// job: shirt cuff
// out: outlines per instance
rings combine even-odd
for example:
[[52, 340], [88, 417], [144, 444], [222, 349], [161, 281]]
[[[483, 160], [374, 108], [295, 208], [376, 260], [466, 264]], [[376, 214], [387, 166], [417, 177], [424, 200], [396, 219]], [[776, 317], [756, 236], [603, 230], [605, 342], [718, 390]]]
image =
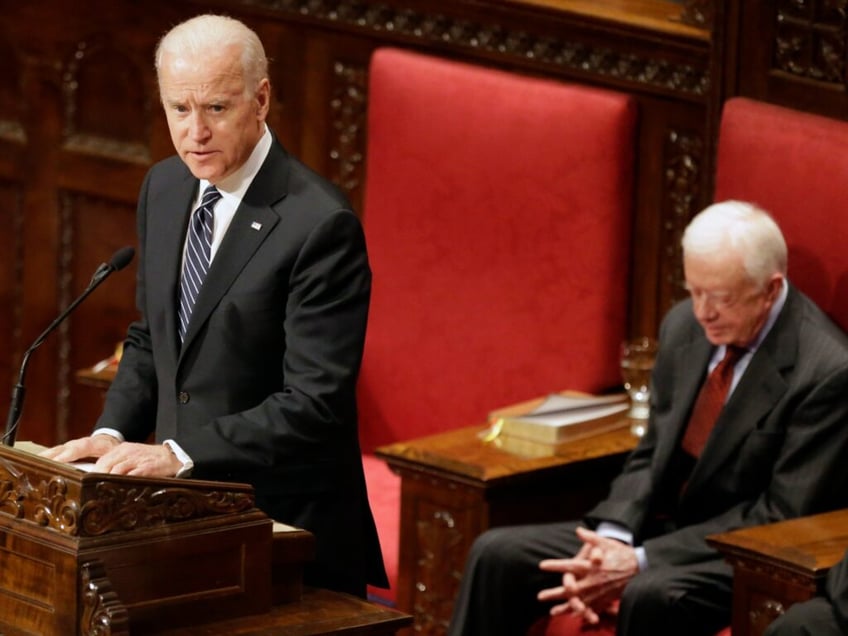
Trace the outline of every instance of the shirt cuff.
[[648, 569], [648, 562], [645, 548], [643, 546], [639, 546], [634, 548], [635, 554], [637, 559], [640, 573]]
[[596, 533], [601, 536], [618, 540], [631, 546], [633, 542], [633, 534], [627, 528], [616, 523], [608, 522], [601, 522], [596, 529]]
[[93, 431], [92, 435], [105, 434], [115, 438], [120, 442], [124, 442], [125, 438], [121, 432], [115, 429], [109, 428], [103, 427], [105, 428], [99, 428]]
[[180, 478], [184, 478], [189, 477], [193, 469], [194, 465], [192, 460], [184, 450], [173, 440], [167, 439], [162, 444], [168, 447], [182, 464], [181, 469], [176, 473], [175, 477]]

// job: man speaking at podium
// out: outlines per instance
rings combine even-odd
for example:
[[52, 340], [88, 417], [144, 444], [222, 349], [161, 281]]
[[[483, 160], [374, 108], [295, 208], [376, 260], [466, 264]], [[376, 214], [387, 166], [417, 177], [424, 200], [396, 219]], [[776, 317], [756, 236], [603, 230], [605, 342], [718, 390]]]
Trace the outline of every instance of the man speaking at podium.
[[257, 35], [238, 20], [205, 14], [176, 26], [158, 43], [156, 65], [161, 98], [177, 155], [154, 165], [143, 182], [138, 203], [139, 262], [137, 285], [138, 320], [129, 327], [122, 359], [93, 434], [52, 448], [45, 455], [60, 462], [96, 457], [95, 469], [107, 473], [156, 477], [184, 476], [249, 483], [255, 487], [257, 506], [276, 520], [312, 531], [316, 538], [316, 559], [305, 572], [305, 583], [364, 596], [366, 583], [386, 585], [378, 539], [367, 498], [358, 442], [355, 389], [362, 353], [370, 294], [370, 274], [362, 227], [341, 192], [286, 153], [265, 124], [271, 93], [265, 53]]

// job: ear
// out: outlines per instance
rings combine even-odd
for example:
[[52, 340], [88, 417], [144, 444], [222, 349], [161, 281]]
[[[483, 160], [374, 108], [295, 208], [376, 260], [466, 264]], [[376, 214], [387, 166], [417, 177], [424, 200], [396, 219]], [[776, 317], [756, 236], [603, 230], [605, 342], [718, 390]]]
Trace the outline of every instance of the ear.
[[766, 293], [769, 300], [772, 303], [776, 301], [782, 288], [784, 277], [781, 273], [774, 273], [768, 281], [766, 285]]
[[255, 97], [257, 108], [257, 118], [260, 122], [264, 122], [268, 114], [270, 107], [270, 82], [268, 78], [265, 78], [260, 81], [256, 91]]

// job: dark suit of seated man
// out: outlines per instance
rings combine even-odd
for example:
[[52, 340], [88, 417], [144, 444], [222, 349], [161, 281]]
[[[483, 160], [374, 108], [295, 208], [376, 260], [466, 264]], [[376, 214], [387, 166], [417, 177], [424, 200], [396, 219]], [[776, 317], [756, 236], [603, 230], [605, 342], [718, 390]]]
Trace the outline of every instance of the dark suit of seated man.
[[782, 616], [777, 618], [766, 630], [763, 636], [842, 636], [848, 633], [848, 551], [842, 560], [831, 568], [827, 576], [824, 595], [794, 605]]
[[[730, 566], [705, 541], [706, 535], [843, 507], [848, 503], [848, 342], [844, 333], [786, 279], [787, 248], [780, 230], [768, 214], [747, 203], [731, 201], [710, 206], [691, 221], [683, 236], [684, 272], [690, 298], [673, 307], [661, 325], [659, 350], [652, 375], [651, 412], [647, 430], [605, 499], [580, 521], [493, 529], [480, 536], [471, 548], [449, 631], [450, 636], [521, 636], [540, 615], [572, 611], [594, 624], [604, 612], [617, 614], [617, 636], [644, 636], [648, 634], [712, 634], [730, 623], [732, 576]], [[728, 386], [728, 398], [719, 391], [717, 377]]]

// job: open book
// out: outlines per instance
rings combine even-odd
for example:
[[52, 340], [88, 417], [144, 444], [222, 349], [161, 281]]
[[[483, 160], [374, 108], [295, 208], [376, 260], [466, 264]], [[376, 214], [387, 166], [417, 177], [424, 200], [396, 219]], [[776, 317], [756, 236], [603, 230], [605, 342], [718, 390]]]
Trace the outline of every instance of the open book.
[[559, 443], [586, 437], [630, 425], [623, 413], [630, 407], [627, 395], [623, 393], [599, 396], [585, 395], [568, 392], [551, 394], [545, 398], [494, 411], [490, 415], [490, 420], [499, 434], [547, 443]]

